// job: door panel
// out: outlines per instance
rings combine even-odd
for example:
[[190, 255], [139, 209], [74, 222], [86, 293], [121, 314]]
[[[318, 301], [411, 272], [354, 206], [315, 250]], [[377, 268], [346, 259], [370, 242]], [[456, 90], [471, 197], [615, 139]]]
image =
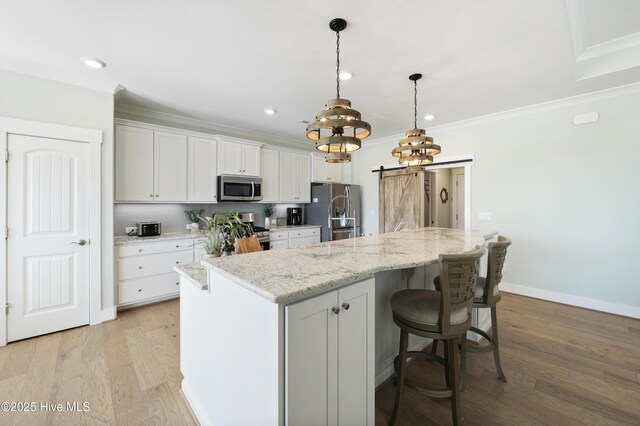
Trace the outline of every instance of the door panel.
[[381, 233], [393, 232], [400, 223], [406, 222], [405, 229], [412, 229], [423, 227], [424, 213], [423, 215], [424, 203], [424, 172], [410, 173], [402, 170], [385, 172], [379, 184], [379, 200], [380, 218], [379, 229]]
[[12, 157], [7, 169], [8, 203], [7, 275], [8, 279], [7, 299], [10, 306], [8, 316], [8, 340], [12, 341], [73, 327], [89, 323], [89, 254], [88, 245], [73, 244], [83, 240], [89, 240], [89, 144], [60, 140], [14, 135], [10, 135], [8, 145]]
[[161, 201], [182, 202], [187, 201], [187, 136], [160, 132], [155, 132], [154, 137], [154, 183], [155, 187], [154, 196], [154, 201]]

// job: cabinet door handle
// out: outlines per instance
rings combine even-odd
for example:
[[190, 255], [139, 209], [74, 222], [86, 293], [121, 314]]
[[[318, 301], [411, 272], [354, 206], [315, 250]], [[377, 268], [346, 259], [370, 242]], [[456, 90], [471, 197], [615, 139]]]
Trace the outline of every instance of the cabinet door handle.
[[142, 289], [138, 289], [138, 292], [142, 292]]
[[179, 282], [176, 282], [176, 285], [179, 285]]
[[142, 266], [140, 266], [137, 268], [141, 270], [142, 268]]
[[179, 264], [179, 261], [174, 262], [177, 264]]
[[142, 252], [142, 249], [138, 249], [138, 252]]
[[153, 194], [150, 194], [149, 197], [153, 198]]
[[156, 193], [155, 197], [159, 197], [158, 193], [157, 195]]
[[176, 249], [177, 248], [181, 247], [178, 245], [180, 244], [176, 245]]
[[336, 306], [332, 308], [332, 312], [337, 315], [338, 313], [339, 315], [340, 309], [340, 308]]
[[349, 310], [350, 306], [349, 303], [346, 302], [342, 304], [342, 308], [344, 308], [344, 310]]

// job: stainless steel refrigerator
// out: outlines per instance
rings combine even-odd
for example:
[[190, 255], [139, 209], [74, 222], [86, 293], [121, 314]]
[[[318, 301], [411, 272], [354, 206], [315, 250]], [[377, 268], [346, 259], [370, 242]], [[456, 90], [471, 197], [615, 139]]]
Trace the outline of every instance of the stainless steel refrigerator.
[[[321, 225], [321, 242], [351, 238], [361, 235], [361, 195], [360, 186], [334, 183], [327, 183], [325, 184], [312, 184], [311, 191], [311, 203], [305, 206], [305, 210], [306, 224]], [[330, 227], [328, 222], [329, 216], [329, 203], [334, 199], [331, 208], [331, 212], [332, 218]], [[355, 226], [353, 220], [346, 219], [352, 216], [353, 207], [355, 207]], [[333, 198], [339, 195], [347, 197]]]

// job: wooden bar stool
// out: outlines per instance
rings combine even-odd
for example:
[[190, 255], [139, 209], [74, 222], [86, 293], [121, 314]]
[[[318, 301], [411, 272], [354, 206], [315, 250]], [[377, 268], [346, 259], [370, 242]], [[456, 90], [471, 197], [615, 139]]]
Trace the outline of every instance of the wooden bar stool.
[[[484, 331], [476, 327], [470, 327], [470, 331], [479, 334], [487, 340], [488, 344], [476, 347], [471, 347], [467, 345], [467, 339], [462, 339], [461, 346], [461, 390], [466, 391], [466, 352], [479, 353], [493, 352], [494, 361], [499, 380], [507, 382], [500, 363], [498, 331], [497, 313], [496, 306], [501, 299], [501, 293], [498, 286], [502, 278], [502, 271], [507, 251], [508, 246], [511, 245], [511, 240], [503, 236], [498, 236], [497, 242], [488, 243], [488, 256], [487, 277], [478, 277], [472, 308], [491, 308], [491, 337]], [[441, 284], [439, 276], [434, 279], [434, 285], [438, 290]], [[435, 339], [432, 348], [432, 353], [435, 353], [437, 349], [437, 342]]]
[[[391, 425], [395, 424], [402, 402], [405, 385], [425, 396], [451, 399], [453, 424], [457, 425], [461, 422], [460, 405], [460, 380], [457, 366], [458, 352], [456, 347], [457, 341], [469, 329], [471, 322], [471, 305], [479, 269], [479, 261], [485, 250], [478, 245], [475, 251], [459, 255], [439, 255], [440, 263], [441, 291], [413, 289], [399, 291], [392, 296], [391, 301], [394, 322], [399, 326], [401, 331], [399, 349], [399, 353], [394, 362], [397, 377], [394, 409], [390, 421]], [[406, 378], [407, 357], [429, 359], [442, 363], [445, 367], [445, 374], [447, 387], [443, 389], [427, 389], [416, 385]], [[420, 336], [445, 341], [445, 357], [418, 351], [408, 351], [408, 333]]]

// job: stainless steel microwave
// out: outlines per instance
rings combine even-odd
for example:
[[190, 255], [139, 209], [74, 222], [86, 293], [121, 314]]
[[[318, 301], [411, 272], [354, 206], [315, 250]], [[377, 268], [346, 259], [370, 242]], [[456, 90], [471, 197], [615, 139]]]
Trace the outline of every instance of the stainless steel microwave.
[[257, 201], [262, 200], [262, 179], [259, 177], [251, 177], [224, 175], [220, 175], [218, 178], [218, 196], [220, 201]]

